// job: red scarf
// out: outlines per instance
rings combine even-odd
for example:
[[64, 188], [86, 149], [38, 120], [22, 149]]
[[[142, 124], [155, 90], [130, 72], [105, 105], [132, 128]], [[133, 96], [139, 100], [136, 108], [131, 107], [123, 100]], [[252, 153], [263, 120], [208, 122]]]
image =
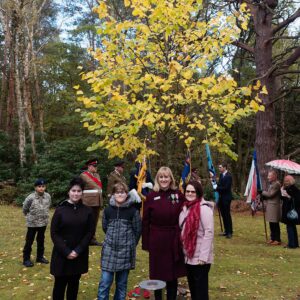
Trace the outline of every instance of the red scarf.
[[102, 182], [95, 177], [91, 174], [89, 172], [85, 171], [86, 172], [82, 173], [86, 175], [92, 180], [102, 189]]
[[197, 199], [193, 201], [187, 201], [183, 204], [188, 208], [189, 212], [185, 220], [184, 229], [181, 235], [181, 239], [183, 246], [184, 249], [188, 258], [192, 258], [194, 254], [196, 247], [197, 238], [197, 234], [200, 222], [200, 205], [201, 199]]

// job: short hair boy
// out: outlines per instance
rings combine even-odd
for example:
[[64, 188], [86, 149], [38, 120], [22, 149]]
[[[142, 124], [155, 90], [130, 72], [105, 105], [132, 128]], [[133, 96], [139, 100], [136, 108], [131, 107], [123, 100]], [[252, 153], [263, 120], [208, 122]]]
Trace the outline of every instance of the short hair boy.
[[32, 247], [36, 234], [37, 234], [36, 240], [37, 242], [37, 251], [36, 262], [44, 264], [48, 264], [49, 262], [44, 256], [44, 243], [46, 227], [48, 223], [49, 217], [49, 208], [51, 204], [51, 197], [46, 191], [46, 180], [40, 178], [35, 181], [34, 185], [35, 191], [27, 196], [23, 204], [23, 212], [26, 217], [27, 229], [26, 240], [25, 245], [23, 251], [23, 265], [27, 267], [31, 267], [34, 265], [30, 258]]

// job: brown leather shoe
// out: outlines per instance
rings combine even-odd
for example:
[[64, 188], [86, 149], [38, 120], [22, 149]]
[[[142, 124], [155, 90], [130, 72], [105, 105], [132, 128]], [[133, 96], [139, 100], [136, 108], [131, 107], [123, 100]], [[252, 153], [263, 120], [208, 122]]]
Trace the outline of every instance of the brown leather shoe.
[[267, 242], [267, 244], [271, 244], [275, 241], [271, 240], [270, 240]]
[[270, 245], [275, 246], [281, 245], [281, 242], [277, 241], [272, 241], [274, 242], [270, 243]]

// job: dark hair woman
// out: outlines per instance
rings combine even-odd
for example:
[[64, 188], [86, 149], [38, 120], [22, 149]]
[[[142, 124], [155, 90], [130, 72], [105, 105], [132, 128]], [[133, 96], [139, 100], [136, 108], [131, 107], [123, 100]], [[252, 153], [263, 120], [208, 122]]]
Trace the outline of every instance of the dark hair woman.
[[203, 200], [203, 190], [200, 182], [196, 181], [190, 181], [185, 188], [185, 197], [186, 199], [179, 217], [179, 224], [182, 230], [181, 233], [181, 238], [185, 259], [188, 281], [192, 300], [208, 300], [208, 275], [213, 258], [213, 244], [214, 232], [213, 203]]
[[[290, 174], [284, 177], [283, 183], [283, 187], [281, 188], [282, 210], [282, 215], [281, 222], [285, 223], [286, 225], [288, 240], [287, 248], [298, 248], [299, 246], [298, 235], [296, 225], [300, 225], [300, 193], [299, 189], [295, 186], [295, 180]], [[291, 220], [287, 217], [289, 211], [294, 208], [297, 212], [299, 217], [295, 220]]]
[[50, 272], [55, 278], [53, 293], [53, 300], [60, 300], [64, 299], [66, 290], [66, 299], [76, 300], [79, 287], [79, 281], [82, 273], [88, 273], [88, 266], [89, 244], [93, 234], [93, 219], [92, 210], [88, 207], [82, 204], [81, 200], [84, 184], [81, 178], [75, 178], [70, 181], [68, 192], [68, 199], [62, 202], [56, 209], [51, 222], [51, 237], [54, 245], [51, 259]]

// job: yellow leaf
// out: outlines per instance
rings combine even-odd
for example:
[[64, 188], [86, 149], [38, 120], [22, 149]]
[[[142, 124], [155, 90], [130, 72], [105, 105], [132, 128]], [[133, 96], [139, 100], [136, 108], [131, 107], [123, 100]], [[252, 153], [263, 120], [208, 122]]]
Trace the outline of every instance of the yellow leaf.
[[72, 87], [76, 90], [78, 90], [80, 87], [80, 85], [77, 85]]
[[266, 86], [263, 86], [262, 90], [261, 91], [262, 94], [268, 94], [268, 92]]
[[129, 0], [124, 0], [124, 3], [125, 7], [129, 7], [131, 5], [131, 1]]
[[189, 70], [184, 71], [182, 74], [183, 77], [188, 80], [191, 79], [193, 75], [193, 71], [189, 69]]
[[241, 27], [245, 30], [247, 30], [248, 26], [248, 22], [246, 21], [245, 21], [241, 23]]

